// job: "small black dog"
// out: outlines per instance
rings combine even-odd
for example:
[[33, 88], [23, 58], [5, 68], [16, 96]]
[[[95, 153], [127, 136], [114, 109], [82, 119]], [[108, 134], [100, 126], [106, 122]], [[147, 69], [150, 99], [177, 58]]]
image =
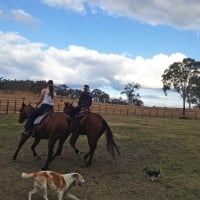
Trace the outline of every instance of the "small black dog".
[[150, 177], [149, 178], [152, 180], [150, 181], [154, 181], [155, 178], [159, 178], [160, 177], [162, 173], [161, 169], [157, 170], [149, 170], [146, 166], [143, 171], [143, 173], [144, 171], [146, 175]]

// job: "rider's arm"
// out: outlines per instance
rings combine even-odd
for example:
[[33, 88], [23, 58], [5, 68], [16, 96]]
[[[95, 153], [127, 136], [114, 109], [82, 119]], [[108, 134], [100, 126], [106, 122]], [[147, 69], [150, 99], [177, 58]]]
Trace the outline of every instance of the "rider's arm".
[[43, 100], [45, 94], [46, 88], [45, 88], [41, 90], [40, 96], [38, 102], [37, 101], [36, 107], [38, 107], [41, 103]]

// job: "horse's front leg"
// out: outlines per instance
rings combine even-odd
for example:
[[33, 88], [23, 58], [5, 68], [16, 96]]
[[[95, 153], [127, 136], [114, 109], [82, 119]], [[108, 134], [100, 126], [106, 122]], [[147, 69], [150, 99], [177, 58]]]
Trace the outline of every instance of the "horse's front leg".
[[21, 135], [21, 137], [17, 148], [13, 156], [13, 160], [16, 160], [19, 152], [24, 143], [26, 142], [28, 138], [30, 138], [31, 135], [29, 134], [25, 135]]
[[31, 144], [31, 149], [34, 157], [38, 159], [40, 159], [40, 158], [36, 151], [35, 152], [35, 148], [39, 143], [41, 139], [35, 138], [35, 139], [32, 145]]
[[41, 169], [42, 170], [47, 170], [50, 162], [53, 161], [54, 157], [53, 158], [54, 147], [57, 140], [49, 140], [48, 145], [48, 153], [46, 161], [44, 165]]

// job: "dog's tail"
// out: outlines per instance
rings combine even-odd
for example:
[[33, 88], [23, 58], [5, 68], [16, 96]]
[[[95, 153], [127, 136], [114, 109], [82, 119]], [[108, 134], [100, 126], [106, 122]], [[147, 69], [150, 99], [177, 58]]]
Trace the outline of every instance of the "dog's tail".
[[35, 175], [35, 173], [30, 173], [22, 172], [21, 177], [26, 179], [29, 178], [33, 178]]

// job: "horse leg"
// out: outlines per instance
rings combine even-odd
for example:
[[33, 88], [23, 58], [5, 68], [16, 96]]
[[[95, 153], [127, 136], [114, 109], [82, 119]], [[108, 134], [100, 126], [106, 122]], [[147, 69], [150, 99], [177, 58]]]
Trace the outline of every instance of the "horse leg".
[[[97, 140], [93, 140], [88, 137], [88, 141], [89, 147], [90, 149], [88, 153], [86, 153], [84, 157], [85, 165], [87, 167], [91, 165], [93, 156], [97, 146]], [[89, 160], [88, 158], [89, 156]]]
[[56, 152], [53, 156], [52, 158], [53, 160], [56, 156], [60, 156], [62, 152], [63, 146], [64, 143], [67, 138], [61, 138], [59, 141], [58, 147]]
[[81, 152], [81, 151], [77, 149], [75, 145], [77, 140], [79, 136], [79, 134], [77, 133], [72, 133], [72, 135], [70, 139], [70, 144], [74, 150], [77, 155], [83, 154], [83, 152]]
[[38, 159], [40, 159], [39, 155], [36, 153], [35, 148], [39, 143], [41, 139], [36, 139], [35, 137], [35, 139], [32, 145], [31, 144], [31, 149], [34, 157]]
[[29, 138], [30, 138], [31, 135], [27, 134], [28, 135], [21, 135], [21, 136], [17, 149], [14, 154], [13, 156], [13, 160], [16, 160], [18, 155], [19, 151], [23, 145], [27, 140]]
[[49, 139], [48, 146], [48, 153], [46, 161], [44, 165], [41, 169], [42, 170], [47, 170], [49, 165], [49, 163], [53, 161], [54, 157], [52, 156], [53, 154], [54, 147], [57, 140], [53, 140]]

